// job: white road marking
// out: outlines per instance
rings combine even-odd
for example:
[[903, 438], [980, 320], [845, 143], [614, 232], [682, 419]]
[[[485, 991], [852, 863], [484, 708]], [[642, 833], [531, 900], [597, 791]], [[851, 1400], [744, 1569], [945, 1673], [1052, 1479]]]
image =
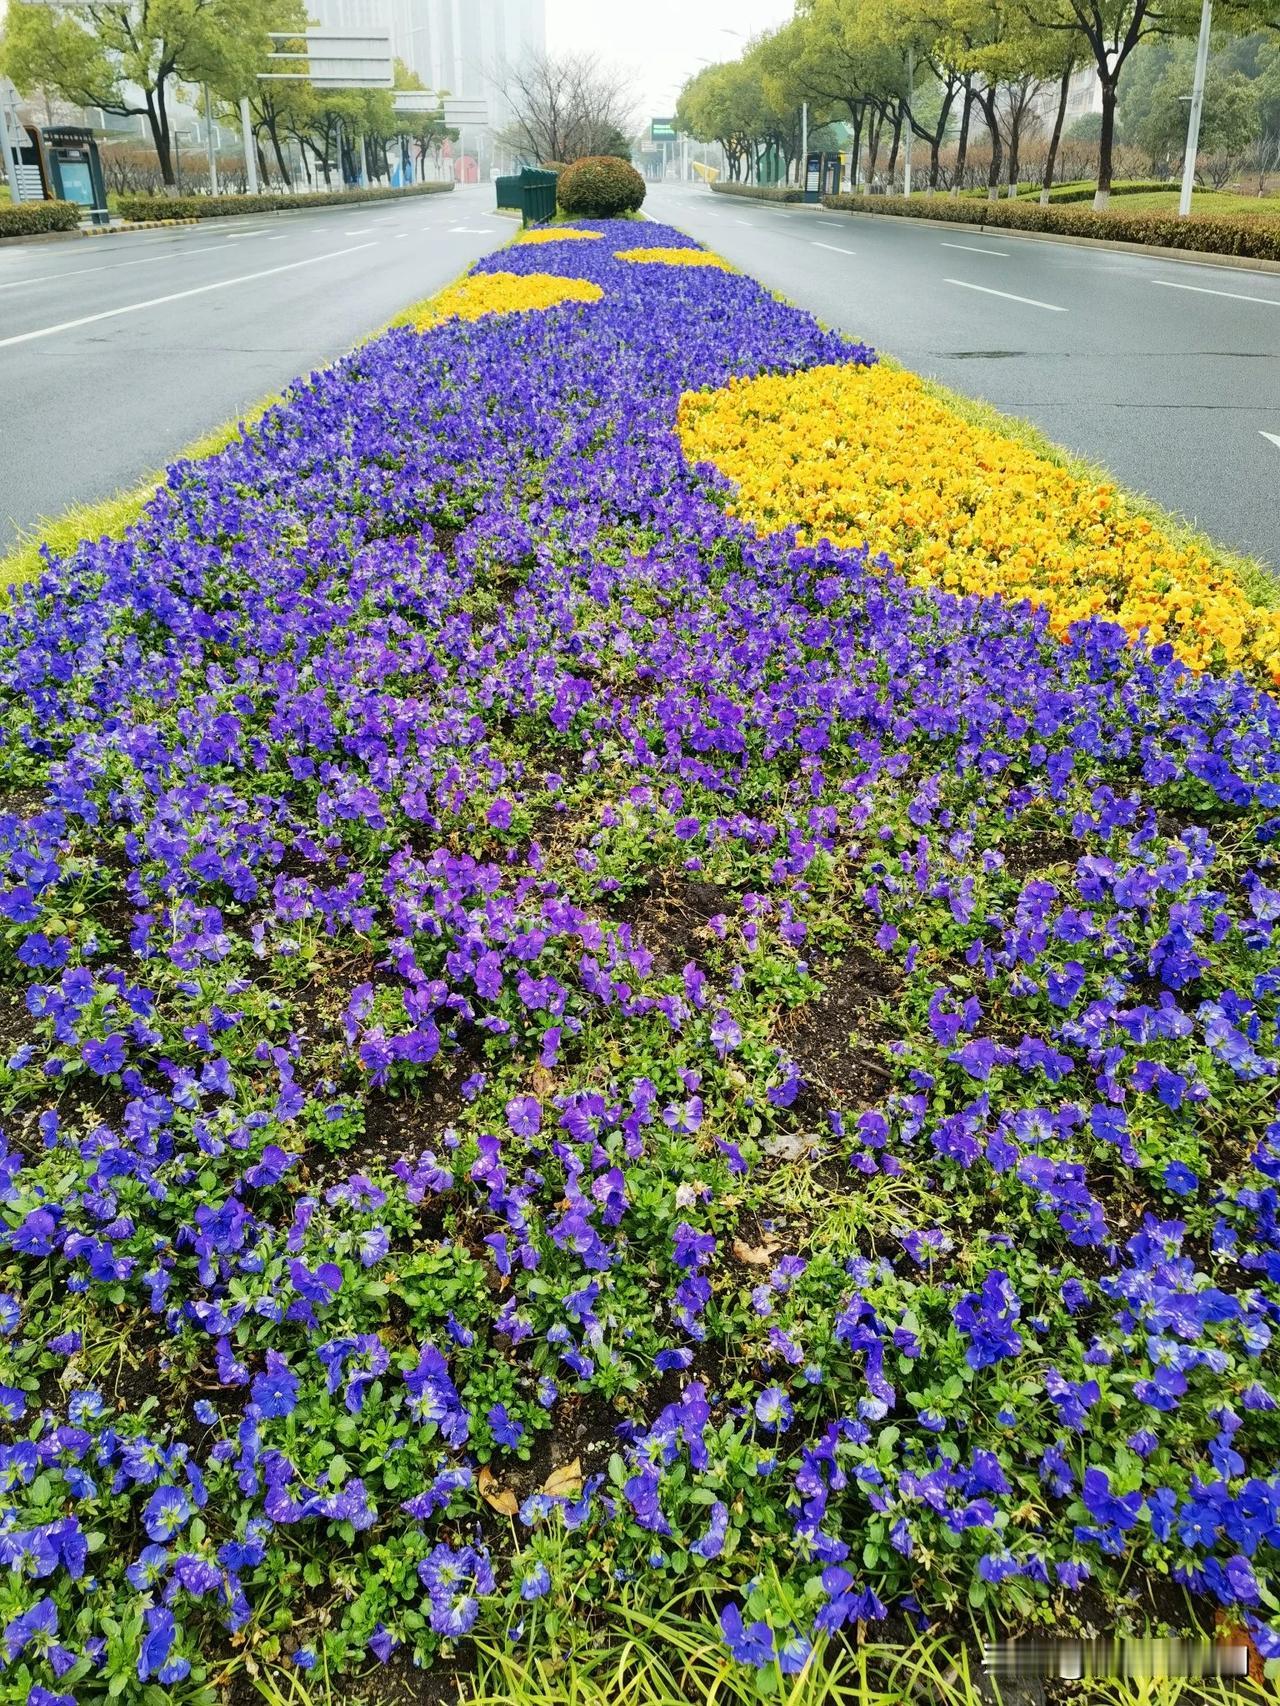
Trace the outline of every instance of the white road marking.
[[373, 247], [376, 243], [363, 243], [290, 263], [210, 283], [136, 303], [118, 307], [32, 331], [0, 339], [0, 349], [78, 328], [82, 326], [202, 294], [336, 258]]
[[94, 266], [0, 283], [0, 291], [38, 283], [55, 281], [85, 274], [116, 270], [164, 260], [171, 260], [186, 255], [210, 251], [223, 246], [217, 244], [186, 248], [166, 249], [165, 253], [147, 256], [131, 260]]
[[409, 233], [402, 231], [395, 234], [396, 239], [403, 239], [407, 237]]
[[1257, 297], [1240, 293], [1195, 286], [1166, 280], [1151, 280], [1152, 284], [1168, 288], [1172, 288], [1268, 305], [1280, 307], [1280, 298]]
[[467, 234], [490, 235], [489, 228], [473, 228], [458, 226], [449, 228], [450, 234]]
[[1041, 301], [963, 281], [947, 278], [944, 282], [959, 287], [1055, 312], [1064, 312], [1068, 311], [1065, 307]]
[[852, 256], [857, 252], [849, 249], [833, 245], [817, 240], [811, 240], [811, 246], [815, 246], [827, 250], [845, 255]]
[[1280, 434], [1271, 433], [1263, 430], [1259, 434], [1267, 439], [1278, 448], [1280, 448]]
[[973, 245], [958, 243], [952, 243], [943, 241], [940, 246], [952, 249], [962, 250], [1007, 258], [1008, 251], [998, 251]]
[[348, 230], [343, 234], [347, 235], [368, 235], [372, 234], [372, 228], [360, 228]]

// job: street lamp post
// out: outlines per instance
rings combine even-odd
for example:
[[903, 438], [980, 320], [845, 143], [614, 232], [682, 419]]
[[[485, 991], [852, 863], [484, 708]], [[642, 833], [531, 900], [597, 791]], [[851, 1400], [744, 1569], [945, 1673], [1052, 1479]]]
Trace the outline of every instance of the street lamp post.
[[250, 115], [249, 102], [247, 97], [240, 97], [239, 109], [242, 128], [245, 160], [247, 194], [256, 195], [259, 191], [255, 140]]
[[911, 194], [912, 182], [912, 153], [913, 131], [911, 121], [911, 111], [914, 95], [914, 50], [909, 46], [907, 55], [908, 85], [906, 124], [906, 147], [904, 169], [904, 197], [909, 198]]
[[210, 183], [210, 193], [216, 197], [219, 193], [216, 144], [213, 122], [211, 96], [207, 83], [204, 87], [204, 100], [206, 127], [206, 136]]
[[1179, 217], [1190, 215], [1195, 177], [1212, 20], [1212, 0], [1203, 0], [1187, 135], [1187, 140], [1179, 205]]

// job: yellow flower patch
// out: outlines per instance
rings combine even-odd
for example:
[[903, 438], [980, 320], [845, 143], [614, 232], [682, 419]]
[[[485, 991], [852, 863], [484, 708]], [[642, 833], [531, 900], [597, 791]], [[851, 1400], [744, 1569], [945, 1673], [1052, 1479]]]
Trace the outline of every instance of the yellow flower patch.
[[678, 410], [681, 441], [688, 460], [711, 462], [737, 485], [731, 511], [764, 532], [795, 524], [806, 543], [823, 537], [838, 545], [884, 551], [916, 584], [935, 584], [957, 593], [1026, 598], [1046, 607], [1059, 635], [1077, 620], [1099, 613], [1155, 644], [1168, 640], [1194, 668], [1240, 666], [1280, 681], [1280, 614], [1253, 606], [1226, 565], [1171, 538], [1134, 509], [1114, 487], [1079, 478], [1010, 437], [970, 425], [912, 376], [886, 367], [843, 364], [782, 376], [733, 381], [722, 391], [685, 395]]
[[629, 248], [615, 253], [615, 258], [631, 262], [703, 267], [716, 267], [726, 270], [731, 270], [729, 263], [717, 255], [705, 250], [676, 247]]
[[403, 322], [423, 331], [453, 317], [471, 321], [487, 315], [544, 310], [564, 302], [595, 302], [603, 297], [604, 291], [594, 283], [542, 273], [523, 275], [501, 272], [471, 274], [442, 291], [408, 314]]
[[548, 243], [569, 240], [601, 240], [603, 233], [570, 226], [556, 226], [535, 228], [523, 231], [517, 239], [518, 243], [529, 244]]

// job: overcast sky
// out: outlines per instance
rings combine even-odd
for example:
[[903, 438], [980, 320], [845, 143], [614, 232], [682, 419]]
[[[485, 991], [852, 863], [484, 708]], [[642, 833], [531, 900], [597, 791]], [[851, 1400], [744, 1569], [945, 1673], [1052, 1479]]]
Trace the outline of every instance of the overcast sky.
[[671, 114], [681, 83], [700, 68], [699, 60], [715, 61], [736, 57], [746, 36], [787, 21], [793, 11], [792, 0], [547, 0], [548, 48], [553, 53], [588, 49], [631, 74], [642, 122]]

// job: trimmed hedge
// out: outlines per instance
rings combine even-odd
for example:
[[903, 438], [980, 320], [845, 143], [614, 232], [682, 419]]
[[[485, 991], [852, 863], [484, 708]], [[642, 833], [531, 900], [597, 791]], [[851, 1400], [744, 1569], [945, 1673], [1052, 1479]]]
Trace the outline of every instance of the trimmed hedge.
[[601, 218], [609, 218], [638, 211], [645, 198], [645, 182], [643, 177], [630, 163], [615, 156], [586, 156], [566, 167], [559, 175], [556, 187], [556, 197], [559, 207], [568, 215]]
[[78, 228], [82, 211], [79, 205], [64, 201], [42, 201], [33, 203], [22, 203], [0, 207], [0, 238], [29, 236], [58, 231], [72, 231]]
[[1074, 207], [1047, 207], [1015, 201], [973, 203], [947, 197], [868, 197], [845, 194], [823, 197], [825, 207], [837, 210], [926, 219], [949, 224], [1043, 232], [1269, 260], [1280, 260], [1280, 222], [1254, 216], [1192, 216], [1185, 219], [1163, 214], [1127, 214], [1112, 210], [1102, 213]]
[[779, 187], [758, 186], [732, 182], [715, 182], [710, 186], [714, 193], [724, 194], [758, 200], [788, 203], [797, 203], [803, 201], [803, 192], [797, 187]]
[[276, 193], [236, 196], [192, 196], [122, 195], [118, 201], [120, 215], [127, 221], [138, 222], [159, 219], [206, 218], [265, 213], [325, 205], [384, 201], [453, 191], [454, 183], [449, 179], [399, 188], [370, 188], [351, 191], [329, 191], [304, 194]]

